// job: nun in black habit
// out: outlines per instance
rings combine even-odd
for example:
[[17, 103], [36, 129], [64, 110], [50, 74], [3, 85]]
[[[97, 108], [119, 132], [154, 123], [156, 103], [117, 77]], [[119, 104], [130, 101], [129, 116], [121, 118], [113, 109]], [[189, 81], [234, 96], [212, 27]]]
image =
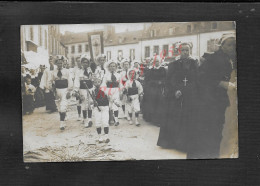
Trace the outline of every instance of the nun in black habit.
[[191, 138], [192, 143], [190, 143], [188, 149], [187, 158], [192, 159], [196, 159], [201, 158], [205, 159], [210, 158], [219, 158], [220, 152], [220, 145], [222, 138], [222, 132], [225, 121], [225, 116], [226, 108], [230, 105], [230, 101], [228, 96], [227, 91], [230, 90], [236, 91], [236, 83], [231, 82], [231, 74], [234, 70], [236, 65], [235, 64], [236, 52], [235, 48], [236, 45], [235, 34], [224, 34], [220, 40], [220, 46], [219, 50], [211, 54], [207, 53], [204, 54], [201, 60], [201, 64], [199, 68], [199, 73], [198, 77], [199, 87], [200, 92], [199, 96], [198, 119], [197, 125], [194, 125], [192, 129], [193, 131]]

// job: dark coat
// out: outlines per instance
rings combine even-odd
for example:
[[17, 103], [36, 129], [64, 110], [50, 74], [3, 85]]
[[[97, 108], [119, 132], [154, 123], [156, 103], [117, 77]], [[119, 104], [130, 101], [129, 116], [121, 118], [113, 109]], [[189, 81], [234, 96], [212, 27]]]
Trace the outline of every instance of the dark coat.
[[164, 108], [163, 110], [164, 104], [164, 97], [163, 97], [165, 81], [166, 76], [166, 72], [165, 68], [162, 67], [158, 69], [153, 68], [151, 69], [147, 69], [145, 72], [145, 84], [144, 88], [143, 109], [143, 117], [146, 121], [151, 122], [152, 122], [157, 125], [162, 122], [162, 121], [164, 117]]
[[[158, 141], [157, 145], [161, 146], [165, 148], [173, 148], [182, 151], [187, 152], [187, 145], [190, 139], [190, 126], [194, 124], [196, 113], [198, 91], [197, 80], [197, 68], [198, 64], [197, 59], [189, 58], [185, 60], [180, 59], [170, 64], [167, 76], [166, 87], [166, 96], [167, 102], [166, 107], [167, 119], [165, 123], [161, 127]], [[182, 96], [176, 99], [175, 94], [177, 90], [181, 90]], [[184, 79], [188, 80], [185, 85]]]
[[189, 158], [219, 158], [220, 143], [222, 138], [222, 132], [223, 126], [225, 122], [225, 111], [229, 103], [229, 98], [227, 94], [227, 90], [219, 86], [220, 81], [229, 81], [231, 74], [232, 70], [232, 66], [230, 62], [230, 58], [220, 50], [212, 54], [204, 54], [203, 58], [202, 63], [199, 68], [198, 78], [199, 86], [199, 98], [198, 96], [199, 104], [197, 109], [198, 111], [198, 116], [196, 124], [191, 128], [193, 131], [191, 138], [192, 143], [189, 144], [189, 150], [187, 156]]

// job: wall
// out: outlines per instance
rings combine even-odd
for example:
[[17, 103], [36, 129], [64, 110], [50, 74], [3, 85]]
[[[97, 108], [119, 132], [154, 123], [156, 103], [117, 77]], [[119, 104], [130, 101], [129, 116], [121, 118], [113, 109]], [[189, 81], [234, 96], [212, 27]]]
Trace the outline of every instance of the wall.
[[104, 54], [107, 55], [107, 51], [110, 51], [111, 53], [111, 59], [113, 59], [117, 60], [118, 56], [118, 51], [121, 50], [123, 51], [123, 58], [125, 58], [129, 59], [130, 55], [130, 49], [135, 49], [135, 59], [139, 60], [141, 59], [141, 55], [140, 44], [138, 43], [134, 44], [129, 44], [113, 46], [105, 46], [104, 49]]

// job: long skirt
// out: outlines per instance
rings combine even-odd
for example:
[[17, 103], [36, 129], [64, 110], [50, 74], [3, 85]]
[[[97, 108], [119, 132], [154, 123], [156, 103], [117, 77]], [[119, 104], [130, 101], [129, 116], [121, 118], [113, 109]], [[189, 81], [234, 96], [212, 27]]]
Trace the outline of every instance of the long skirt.
[[44, 93], [42, 89], [38, 87], [37, 88], [35, 94], [35, 108], [41, 107], [45, 106], [45, 102]]
[[54, 92], [48, 92], [50, 93], [45, 93], [45, 100], [46, 106], [46, 110], [54, 111], [58, 110], [57, 109], [55, 102], [55, 97], [53, 93]]

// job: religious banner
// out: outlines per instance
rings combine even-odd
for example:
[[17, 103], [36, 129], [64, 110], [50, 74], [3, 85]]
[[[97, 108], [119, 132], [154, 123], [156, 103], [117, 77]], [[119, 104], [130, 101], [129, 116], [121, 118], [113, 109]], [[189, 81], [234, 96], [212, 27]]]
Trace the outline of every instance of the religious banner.
[[90, 32], [92, 33], [88, 33], [88, 37], [90, 53], [91, 57], [95, 62], [97, 57], [97, 56], [104, 53], [103, 35], [103, 32]]

